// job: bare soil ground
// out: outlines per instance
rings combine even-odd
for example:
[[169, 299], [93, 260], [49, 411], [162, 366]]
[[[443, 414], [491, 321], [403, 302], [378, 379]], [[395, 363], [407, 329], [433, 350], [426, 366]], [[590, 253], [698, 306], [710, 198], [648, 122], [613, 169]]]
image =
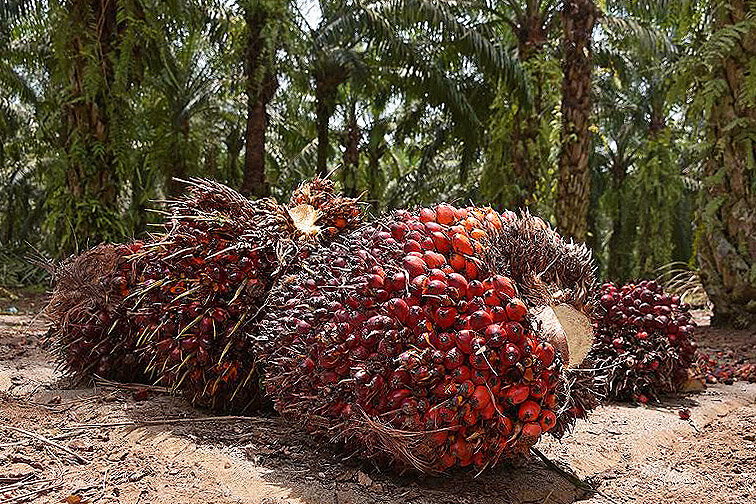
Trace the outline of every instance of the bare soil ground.
[[[756, 491], [756, 384], [716, 385], [699, 394], [674, 397], [661, 405], [641, 408], [622, 405], [603, 406], [562, 441], [544, 439], [538, 447], [550, 459], [597, 488], [600, 494], [586, 492], [536, 458], [517, 467], [503, 466], [474, 479], [473, 474], [459, 474], [442, 478], [388, 475], [371, 466], [357, 462], [296, 432], [275, 416], [248, 419], [212, 418], [190, 407], [184, 400], [154, 390], [145, 400], [130, 387], [101, 384], [85, 388], [75, 386], [55, 370], [55, 361], [44, 344], [44, 321], [33, 318], [43, 304], [39, 297], [15, 301], [19, 314], [1, 314], [8, 303], [0, 299], [0, 503], [49, 502], [85, 503], [309, 503], [358, 504], [395, 502], [424, 504], [439, 503], [632, 503], [729, 504], [754, 502]], [[736, 333], [701, 329], [699, 339], [703, 348], [730, 348], [756, 357], [756, 333], [745, 331]], [[679, 419], [679, 408], [691, 408], [691, 421]]]

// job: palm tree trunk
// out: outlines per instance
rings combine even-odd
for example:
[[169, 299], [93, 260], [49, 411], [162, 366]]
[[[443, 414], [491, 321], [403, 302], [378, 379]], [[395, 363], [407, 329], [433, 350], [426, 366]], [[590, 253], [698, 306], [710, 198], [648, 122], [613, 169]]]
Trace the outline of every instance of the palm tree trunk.
[[[103, 2], [98, 0], [79, 0], [70, 3], [65, 13], [65, 20], [70, 26], [60, 32], [65, 38], [66, 50], [60, 62], [67, 76], [67, 95], [62, 110], [64, 121], [64, 146], [67, 156], [65, 179], [66, 201], [60, 201], [68, 214], [72, 208], [71, 203], [96, 202], [97, 207], [86, 204], [96, 212], [100, 209], [114, 212], [117, 206], [118, 188], [118, 179], [115, 168], [115, 156], [110, 141], [111, 115], [115, 108], [110, 92], [115, 78], [112, 56], [117, 49], [119, 30], [117, 18], [118, 1]], [[106, 220], [89, 215], [70, 215], [66, 216], [72, 221], [73, 232], [78, 238], [94, 243], [113, 237], [112, 230], [100, 226]], [[91, 72], [100, 73], [96, 89], [91, 89]], [[92, 54], [98, 55], [96, 59], [92, 59]]]
[[273, 97], [278, 86], [277, 78], [271, 65], [266, 59], [265, 44], [263, 30], [268, 20], [268, 14], [261, 5], [249, 5], [244, 7], [247, 33], [247, 43], [245, 53], [245, 69], [247, 104], [247, 122], [245, 136], [245, 158], [241, 192], [247, 196], [264, 197], [270, 195], [270, 189], [265, 177], [265, 138], [268, 121], [266, 106]]
[[323, 176], [327, 175], [328, 156], [329, 144], [329, 124], [331, 112], [326, 101], [325, 92], [320, 85], [316, 85], [316, 123], [317, 145], [317, 151], [316, 168], [319, 176]]
[[356, 116], [356, 102], [352, 99], [348, 108], [346, 121], [345, 136], [345, 147], [343, 155], [342, 180], [343, 191], [345, 196], [356, 197], [357, 193], [357, 181], [359, 166], [359, 145], [361, 138], [361, 133]]
[[[540, 132], [542, 108], [540, 87], [544, 76], [537, 64], [533, 69], [533, 81], [535, 85], [534, 101], [532, 109], [518, 108], [515, 116], [513, 134], [515, 138], [515, 156], [513, 167], [518, 178], [521, 189], [519, 200], [515, 202], [514, 208], [525, 207], [532, 204], [536, 200], [537, 184], [540, 169], [546, 161], [541, 156], [538, 147], [538, 139]], [[527, 2], [525, 18], [521, 22], [518, 34], [518, 53], [523, 62], [527, 67], [528, 62], [536, 58], [542, 52], [547, 40], [544, 24], [544, 15], [538, 2]]]
[[558, 198], [556, 204], [556, 215], [561, 232], [579, 241], [585, 241], [587, 228], [587, 215], [590, 196], [590, 174], [589, 170], [590, 144], [589, 124], [591, 111], [591, 42], [597, 11], [592, 0], [564, 0], [562, 8], [563, 37], [562, 44], [563, 58], [562, 65], [564, 77], [562, 87], [562, 128], [561, 139], [562, 143], [559, 162]]
[[[731, 128], [738, 120], [752, 126], [756, 121], [756, 109], [750, 101], [740, 99], [747, 84], [745, 71], [756, 61], [756, 34], [752, 31], [743, 37], [711, 77], [726, 80], [728, 92], [719, 97], [710, 110], [708, 130], [711, 149], [711, 156], [704, 164], [704, 186], [700, 194], [698, 223], [700, 232], [697, 247], [702, 282], [714, 306], [713, 325], [744, 327], [756, 322], [756, 193], [752, 190], [756, 183], [756, 176], [748, 162], [756, 156], [756, 146], [742, 127]], [[744, 0], [732, 0], [716, 10], [716, 29], [738, 24], [747, 18], [748, 6]]]
[[330, 117], [334, 112], [339, 85], [344, 82], [346, 75], [342, 70], [336, 71], [330, 69], [326, 72], [316, 70], [314, 75], [315, 85], [316, 109], [317, 153], [317, 171], [319, 176], [326, 176], [328, 172], [329, 128]]

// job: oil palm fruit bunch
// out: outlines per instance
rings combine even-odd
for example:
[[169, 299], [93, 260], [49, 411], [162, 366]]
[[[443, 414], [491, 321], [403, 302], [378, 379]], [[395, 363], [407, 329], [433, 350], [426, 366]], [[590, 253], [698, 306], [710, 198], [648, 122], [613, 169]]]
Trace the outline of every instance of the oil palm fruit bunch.
[[143, 366], [139, 365], [136, 349], [135, 329], [123, 301], [135, 284], [142, 268], [141, 262], [129, 259], [140, 251], [143, 242], [135, 242], [125, 245], [102, 244], [49, 268], [56, 284], [44, 313], [52, 322], [48, 335], [63, 367], [72, 375], [81, 377], [96, 374], [104, 378], [126, 382], [143, 382], [147, 380]]
[[527, 254], [509, 241], [517, 226], [534, 226], [510, 212], [501, 215], [488, 208], [459, 208], [442, 204], [412, 211], [396, 211], [310, 253], [295, 274], [283, 277], [272, 291], [267, 312], [251, 339], [261, 344], [259, 360], [265, 371], [265, 388], [280, 413], [316, 435], [329, 437], [361, 456], [428, 473], [472, 465], [480, 471], [502, 459], [524, 456], [544, 432], [562, 433], [575, 416], [559, 415], [572, 408], [572, 399], [561, 383], [572, 346], [585, 354], [590, 343], [590, 322], [585, 318], [582, 346], [567, 344], [565, 331], [547, 331], [543, 309], [537, 316], [530, 313], [527, 298], [550, 303], [549, 293], [572, 287], [579, 298], [577, 285], [591, 285], [590, 277], [560, 289], [544, 280], [542, 286], [518, 284], [523, 277], [538, 270], [521, 264], [521, 256], [505, 258], [499, 249]]
[[85, 377], [94, 373], [114, 381], [157, 381], [182, 392], [199, 405], [239, 411], [259, 400], [257, 379], [252, 370], [253, 355], [239, 336], [255, 318], [277, 276], [319, 243], [356, 226], [361, 215], [355, 199], [337, 197], [330, 182], [317, 179], [296, 188], [289, 205], [280, 205], [271, 199], [251, 201], [226, 186], [207, 180], [195, 179], [187, 182], [188, 194], [169, 203], [163, 232], [129, 245], [100, 245], [53, 268], [55, 287], [46, 311], [52, 322], [51, 335], [63, 365], [75, 375]]
[[130, 312], [139, 330], [136, 337], [142, 359], [157, 382], [179, 391], [198, 405], [226, 411], [242, 411], [259, 403], [259, 378], [254, 370], [254, 352], [243, 335], [262, 309], [267, 295], [279, 275], [320, 242], [357, 225], [360, 213], [355, 199], [337, 197], [330, 181], [318, 180], [306, 183], [295, 191], [288, 205], [280, 205], [271, 199], [251, 201], [224, 185], [205, 180], [188, 181], [188, 195], [169, 204], [170, 216], [163, 233], [144, 246], [135, 259], [146, 265], [130, 296]]
[[603, 284], [594, 320], [595, 343], [587, 359], [588, 366], [594, 369], [595, 379], [599, 388], [608, 399], [645, 403], [651, 400], [658, 400], [659, 396], [680, 390], [689, 379], [689, 370], [695, 359], [697, 345], [693, 338], [695, 325], [691, 318], [690, 307], [677, 296], [666, 294], [657, 282], [644, 280], [636, 284], [632, 283], [620, 286], [610, 283]]

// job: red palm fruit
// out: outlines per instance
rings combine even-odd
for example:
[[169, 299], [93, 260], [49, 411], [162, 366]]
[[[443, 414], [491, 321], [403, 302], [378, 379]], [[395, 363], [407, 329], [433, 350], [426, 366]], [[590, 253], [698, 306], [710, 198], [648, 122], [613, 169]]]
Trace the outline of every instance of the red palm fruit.
[[470, 366], [476, 370], [481, 370], [489, 368], [489, 365], [483, 352], [473, 352], [469, 357]]
[[404, 257], [403, 263], [403, 267], [408, 273], [411, 278], [418, 277], [416, 276], [422, 275], [426, 272], [428, 268], [427, 264], [422, 258], [408, 255]]
[[435, 245], [432, 238], [429, 236], [425, 236], [420, 242], [420, 244], [424, 252], [430, 251], [434, 251], [435, 249]]
[[519, 348], [515, 345], [511, 343], [507, 343], [503, 348], [500, 355], [500, 360], [506, 368], [512, 366], [519, 361], [521, 354]]
[[527, 313], [527, 307], [520, 299], [516, 298], [510, 298], [505, 307], [508, 319], [514, 321], [521, 321]]
[[481, 271], [480, 266], [480, 262], [475, 260], [474, 258], [467, 258], [465, 261], [465, 273], [468, 278], [473, 279], [477, 279]]
[[471, 354], [471, 344], [472, 340], [476, 335], [474, 331], [468, 330], [462, 330], [455, 333], [455, 341], [457, 346], [460, 350], [466, 354]]
[[404, 300], [398, 298], [394, 298], [389, 301], [387, 305], [388, 310], [391, 315], [395, 317], [401, 322], [405, 322], [407, 318], [409, 312], [409, 308]]
[[368, 285], [375, 289], [383, 289], [384, 285], [384, 276], [377, 274], [368, 275]]
[[478, 310], [470, 315], [469, 322], [470, 328], [477, 331], [479, 330], [483, 330], [494, 321], [493, 320], [489, 312], [482, 310]]
[[404, 291], [407, 284], [407, 277], [406, 273], [400, 271], [395, 273], [392, 275], [390, 284], [391, 286], [391, 290], [396, 291]]
[[451, 242], [445, 233], [441, 231], [437, 231], [432, 233], [432, 239], [436, 249], [439, 253], [446, 254], [450, 251], [451, 247]]
[[455, 322], [457, 318], [457, 309], [451, 306], [447, 306], [445, 307], [440, 307], [436, 312], [435, 320], [438, 325], [443, 329], [447, 329], [451, 327]]
[[447, 332], [437, 333], [435, 347], [442, 351], [446, 351], [450, 349], [454, 344], [454, 338], [452, 334]]
[[507, 277], [500, 275], [495, 275], [493, 278], [493, 287], [497, 294], [504, 299], [514, 297], [516, 296], [516, 292], [513, 284], [511, 279]]
[[600, 302], [592, 318], [597, 339], [586, 360], [596, 379], [603, 387], [602, 393], [612, 400], [629, 401], [657, 401], [662, 395], [676, 392], [686, 383], [695, 359], [695, 342], [691, 342], [693, 328], [689, 308], [677, 298], [663, 292], [662, 288], [657, 282], [642, 281], [637, 284], [616, 285], [611, 283], [601, 285]]
[[429, 280], [440, 280], [446, 283], [447, 277], [447, 275], [442, 269], [436, 268], [429, 271], [428, 276]]
[[411, 390], [402, 388], [404, 389], [396, 389], [389, 392], [388, 397], [388, 407], [392, 409], [396, 409], [400, 407], [401, 404], [404, 400], [412, 395]]
[[464, 355], [457, 347], [453, 347], [445, 353], [444, 364], [447, 369], [451, 370], [462, 365], [464, 361]]
[[507, 321], [506, 312], [504, 308], [500, 306], [491, 307], [490, 312], [495, 323], [499, 323]]
[[434, 210], [429, 208], [421, 208], [419, 215], [419, 219], [421, 223], [430, 222], [436, 222], [436, 214]]
[[522, 341], [525, 335], [524, 330], [521, 324], [517, 322], [507, 322], [502, 326], [508, 340], [514, 343], [518, 343]]
[[493, 290], [488, 290], [483, 296], [485, 304], [491, 307], [500, 306], [501, 302], [499, 298]]
[[555, 394], [551, 393], [553, 394], [547, 394], [544, 399], [544, 404], [548, 409], [553, 410], [556, 406], [557, 402], [557, 398]]
[[522, 384], [520, 385], [515, 385], [508, 387], [505, 391], [504, 398], [505, 402], [509, 405], [517, 405], [522, 403], [526, 401], [529, 395], [530, 391], [527, 385]]
[[[549, 300], [537, 297], [545, 292], [556, 292], [565, 284], [552, 276], [570, 277], [564, 269], [551, 275], [541, 242], [511, 218], [498, 229], [491, 210], [470, 208], [468, 212], [452, 212], [455, 220], [462, 214], [464, 222], [448, 221], [442, 206], [433, 219], [420, 219], [419, 211], [395, 213], [313, 254], [294, 277], [271, 293], [271, 311], [264, 314], [260, 323], [262, 334], [268, 337], [261, 361], [275, 363], [266, 367], [266, 387], [278, 411], [301, 422], [309, 431], [326, 432], [307, 420], [307, 411], [341, 422], [353, 421], [355, 431], [345, 437], [362, 457], [377, 457], [401, 466], [412, 465], [423, 471], [440, 471], [452, 463], [439, 461], [445, 446], [456, 446], [461, 439], [468, 447], [452, 464], [459, 466], [474, 464], [481, 468], [528, 451], [537, 438], [523, 437], [518, 408], [552, 376], [556, 378], [554, 395], [566, 398], [569, 393], [559, 388], [564, 376], [563, 363], [556, 356], [548, 369], [532, 353], [545, 340], [533, 318], [527, 312], [518, 323], [508, 321], [505, 302], [495, 289], [507, 291], [506, 277], [523, 292], [523, 302], [536, 308]], [[303, 354], [337, 357], [340, 380], [325, 387], [296, 366]], [[402, 430], [411, 432], [422, 446], [440, 446], [433, 454], [413, 449], [413, 457], [404, 456], [405, 451], [387, 451], [379, 444], [364, 442], [375, 437], [374, 427], [385, 421], [381, 434], [408, 440]], [[393, 272], [401, 270], [407, 256], [423, 258], [425, 266], [404, 291], [393, 289]], [[385, 235], [393, 221], [408, 225], [403, 241], [434, 239], [433, 251], [404, 253], [402, 241]], [[382, 290], [392, 292], [388, 300], [374, 288], [361, 288], [357, 279], [374, 273], [376, 264], [389, 274]], [[375, 389], [349, 378], [360, 368], [386, 384]], [[389, 408], [388, 393], [403, 389], [411, 391], [396, 411]], [[391, 298], [402, 299], [408, 308], [404, 322], [389, 309]], [[304, 335], [290, 328], [281, 318], [293, 318], [310, 324]], [[399, 369], [407, 375], [408, 383], [394, 383], [391, 378]], [[563, 297], [572, 303], [573, 283], [571, 279]], [[537, 289], [531, 284], [536, 273], [546, 272]], [[436, 232], [452, 238], [452, 250], [445, 250], [443, 238]], [[360, 345], [351, 348], [347, 343], [355, 333]], [[466, 243], [473, 249], [469, 256], [459, 252]], [[390, 319], [378, 329], [376, 315]], [[444, 265], [435, 266], [433, 253], [443, 258]], [[565, 430], [559, 423], [550, 431], [558, 435]], [[345, 404], [335, 417], [333, 404]], [[435, 432], [452, 432], [446, 440]], [[330, 309], [332, 302], [338, 302], [342, 310]], [[340, 257], [344, 262], [336, 270], [333, 266]], [[567, 400], [557, 408], [571, 408]], [[549, 261], [562, 260], [552, 253]], [[353, 417], [343, 416], [348, 407]], [[529, 268], [532, 260], [539, 270]], [[372, 421], [363, 422], [363, 413]], [[358, 304], [347, 301], [354, 296]], [[316, 366], [312, 373], [323, 372]]]
[[410, 283], [409, 290], [414, 297], [419, 298], [425, 292], [429, 279], [426, 275], [420, 275], [413, 278]]
[[446, 259], [444, 255], [437, 252], [430, 251], [426, 251], [423, 255], [423, 259], [429, 268], [438, 268], [446, 264]]
[[541, 342], [536, 348], [534, 353], [542, 363], [544, 367], [548, 368], [552, 363], [554, 361], [555, 353], [554, 347], [548, 342]]
[[478, 412], [469, 402], [461, 407], [460, 414], [460, 420], [463, 425], [473, 426], [477, 423], [478, 417]]
[[547, 432], [551, 430], [556, 424], [557, 420], [556, 416], [553, 411], [547, 410], [546, 409], [541, 412], [539, 420], [540, 427], [543, 432]]
[[486, 292], [482, 282], [475, 280], [469, 282], [468, 290], [468, 295], [471, 297], [482, 296]]
[[452, 246], [455, 252], [462, 255], [472, 255], [474, 252], [473, 246], [472, 246], [469, 238], [465, 235], [461, 233], [455, 233], [452, 238]]
[[430, 275], [430, 280], [425, 287], [425, 294], [430, 295], [434, 295], [439, 296], [445, 294], [447, 289], [447, 284], [442, 280], [433, 279], [433, 274]]
[[445, 225], [450, 225], [457, 221], [456, 209], [450, 205], [446, 204], [439, 204], [436, 208], [436, 215], [438, 223]]
[[456, 272], [464, 272], [465, 270], [466, 262], [464, 256], [456, 253], [450, 256], [449, 263]]
[[490, 347], [495, 349], [500, 347], [504, 344], [505, 340], [505, 333], [498, 324], [493, 323], [487, 327], [485, 331], [486, 340], [486, 344]]
[[394, 222], [390, 224], [390, 231], [393, 238], [398, 241], [402, 241], [405, 237], [409, 230], [408, 226], [402, 222]]
[[546, 383], [542, 378], [538, 378], [531, 382], [530, 387], [530, 396], [536, 399], [539, 399], [543, 397], [547, 391]]
[[471, 376], [470, 368], [464, 365], [461, 365], [453, 370], [451, 374], [452, 378], [455, 383], [463, 383], [466, 381], [470, 380]]
[[436, 222], [424, 222], [424, 227], [427, 233], [431, 234], [435, 232], [440, 232], [444, 230], [444, 227], [439, 224]]
[[521, 421], [526, 422], [532, 422], [538, 419], [541, 410], [540, 405], [536, 402], [531, 400], [527, 400], [521, 404], [518, 410], [518, 417]]
[[421, 245], [418, 241], [413, 240], [409, 240], [404, 243], [403, 249], [405, 253], [417, 252], [419, 253], [423, 252], [423, 249]]
[[491, 420], [497, 412], [495, 404], [493, 402], [489, 402], [487, 406], [480, 411], [480, 415], [482, 419], [487, 420]]
[[468, 283], [464, 276], [457, 273], [449, 273], [447, 277], [449, 286], [456, 288], [461, 298], [467, 296]]
[[541, 425], [537, 422], [531, 422], [523, 424], [522, 432], [522, 436], [529, 439], [538, 439], [542, 433]]
[[486, 386], [482, 385], [477, 385], [474, 390], [471, 398], [470, 403], [475, 409], [482, 410], [488, 406], [491, 402], [491, 397], [489, 392]]
[[487, 367], [478, 369], [471, 369], [471, 375], [470, 380], [476, 385], [485, 385], [490, 378], [491, 374], [490, 367], [486, 366]]

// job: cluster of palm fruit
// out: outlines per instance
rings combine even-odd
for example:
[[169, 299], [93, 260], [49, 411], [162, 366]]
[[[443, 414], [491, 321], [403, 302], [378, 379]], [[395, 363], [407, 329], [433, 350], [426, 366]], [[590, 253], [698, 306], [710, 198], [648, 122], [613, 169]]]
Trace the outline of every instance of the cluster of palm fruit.
[[127, 312], [127, 306], [122, 302], [136, 282], [142, 268], [140, 263], [128, 259], [142, 248], [141, 241], [125, 245], [101, 244], [77, 256], [71, 257], [52, 270], [56, 286], [46, 310], [47, 316], [55, 322], [51, 328], [52, 341], [64, 367], [73, 375], [80, 376], [95, 374], [115, 380], [129, 382], [147, 380], [144, 367], [139, 365], [136, 349], [135, 327]]
[[[259, 379], [254, 370], [254, 352], [243, 335], [256, 317], [277, 277], [310, 247], [356, 225], [360, 213], [355, 199], [337, 197], [330, 182], [315, 179], [295, 191], [288, 205], [280, 205], [271, 199], [251, 201], [226, 186], [206, 180], [188, 181], [188, 194], [179, 200], [169, 202], [169, 213], [164, 232], [137, 246], [127, 247], [131, 255], [121, 254], [117, 265], [99, 262], [90, 252], [69, 261], [95, 264], [106, 272], [106, 296], [114, 308], [105, 319], [98, 305], [102, 292], [92, 292], [82, 310], [65, 310], [71, 304], [59, 302], [70, 296], [72, 281], [65, 279], [58, 281], [51, 303], [65, 309], [50, 311], [63, 355], [70, 369], [78, 373], [91, 370], [93, 360], [98, 359], [97, 371], [106, 378], [122, 379], [121, 365], [129, 358], [135, 365], [128, 367], [132, 379], [147, 375], [154, 381], [180, 391], [196, 404], [229, 411], [242, 411], [259, 400]], [[89, 346], [80, 351], [70, 324], [61, 323], [65, 318], [93, 327], [92, 339], [83, 341]], [[83, 285], [103, 283], [96, 276], [79, 276], [75, 281]], [[101, 358], [91, 353], [103, 347], [110, 353]], [[107, 368], [102, 365], [103, 358], [114, 364]], [[121, 342], [120, 348], [112, 345], [111, 341]], [[78, 273], [69, 267], [62, 270]]]
[[[309, 253], [296, 273], [285, 278], [272, 290], [268, 310], [252, 339], [261, 343], [260, 361], [265, 369], [265, 389], [279, 413], [300, 423], [308, 431], [338, 440], [360, 455], [427, 472], [438, 472], [457, 466], [492, 467], [498, 460], [523, 456], [545, 431], [560, 435], [593, 404], [589, 393], [577, 404], [564, 383], [570, 350], [566, 342], [545, 332], [529, 310], [563, 300], [583, 311], [590, 311], [593, 276], [590, 254], [581, 246], [566, 243], [538, 218], [506, 212], [502, 215], [488, 208], [458, 208], [442, 203], [432, 208], [395, 212]], [[572, 264], [572, 271], [559, 269]]]
[[602, 285], [600, 298], [594, 319], [595, 343], [588, 357], [586, 367], [593, 368], [597, 387], [609, 399], [645, 403], [651, 400], [658, 400], [660, 395], [677, 391], [688, 381], [688, 372], [695, 359], [697, 345], [693, 339], [694, 327], [688, 305], [677, 296], [666, 294], [657, 282], [644, 280], [636, 284], [617, 285], [608, 283]]
[[413, 211], [398, 211], [357, 229], [360, 217], [355, 200], [336, 196], [329, 181], [316, 180], [300, 187], [285, 206], [267, 198], [252, 202], [221, 184], [193, 179], [187, 195], [169, 203], [164, 231], [129, 245], [103, 245], [70, 260], [57, 270], [59, 278], [48, 310], [59, 349], [69, 369], [79, 375], [95, 373], [119, 381], [151, 380], [178, 390], [199, 405], [236, 413], [260, 404], [260, 381], [282, 415], [295, 417], [314, 433], [334, 433], [361, 454], [430, 472], [471, 464], [481, 470], [504, 458], [523, 456], [545, 431], [559, 437], [596, 404], [591, 386], [575, 386], [593, 377], [568, 368], [569, 361], [580, 363], [586, 351], [571, 344], [556, 315], [564, 305], [584, 318], [592, 312], [595, 281], [591, 257], [585, 246], [566, 242], [539, 218], [483, 208], [458, 208], [445, 204]]

